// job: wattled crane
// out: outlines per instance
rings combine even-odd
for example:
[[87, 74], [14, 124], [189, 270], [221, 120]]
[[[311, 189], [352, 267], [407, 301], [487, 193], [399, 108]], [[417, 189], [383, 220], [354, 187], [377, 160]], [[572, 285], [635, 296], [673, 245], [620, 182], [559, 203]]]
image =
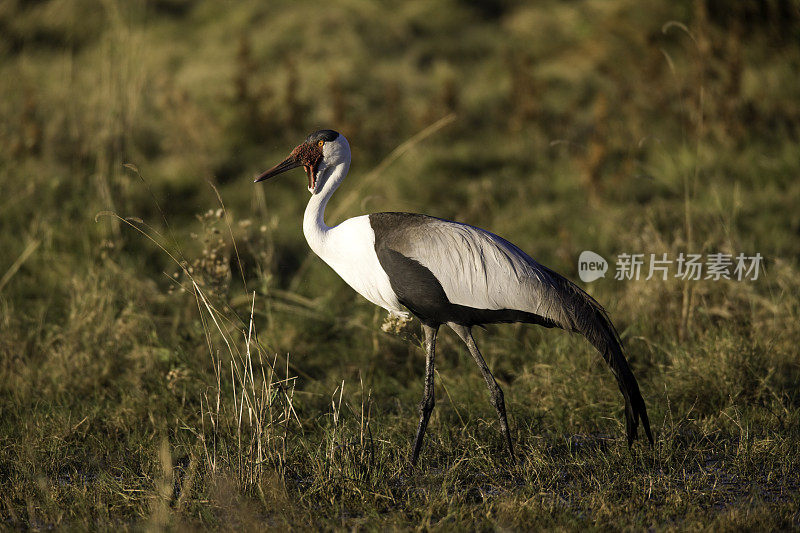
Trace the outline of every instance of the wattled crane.
[[412, 451], [411, 464], [416, 464], [429, 418], [434, 406], [434, 369], [436, 336], [440, 325], [447, 324], [462, 339], [478, 366], [487, 385], [510, 456], [514, 456], [507, 420], [503, 393], [485, 362], [471, 334], [472, 326], [493, 323], [523, 322], [580, 333], [592, 343], [609, 365], [624, 398], [627, 435], [629, 447], [636, 438], [640, 419], [651, 445], [653, 441], [645, 404], [634, 376], [624, 355], [620, 337], [602, 306], [584, 291], [562, 276], [538, 263], [513, 244], [483, 229], [426, 215], [405, 213], [376, 213], [351, 218], [331, 228], [324, 223], [324, 208], [349, 171], [351, 155], [349, 144], [344, 136], [332, 130], [320, 130], [311, 134], [284, 160], [254, 179], [259, 182], [300, 166], [306, 170], [311, 198], [304, 213], [303, 230], [310, 248], [356, 291], [369, 301], [395, 314], [412, 314], [420, 320], [425, 337], [426, 363], [423, 397], [419, 407], [419, 423]]

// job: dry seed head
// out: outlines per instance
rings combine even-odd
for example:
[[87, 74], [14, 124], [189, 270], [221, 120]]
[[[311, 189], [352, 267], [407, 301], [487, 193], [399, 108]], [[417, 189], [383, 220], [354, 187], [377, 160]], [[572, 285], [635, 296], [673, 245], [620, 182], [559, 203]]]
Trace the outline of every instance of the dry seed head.
[[402, 333], [408, 325], [412, 322], [412, 318], [408, 315], [404, 315], [390, 312], [386, 317], [381, 327], [381, 330], [387, 333], [397, 334], [398, 335]]

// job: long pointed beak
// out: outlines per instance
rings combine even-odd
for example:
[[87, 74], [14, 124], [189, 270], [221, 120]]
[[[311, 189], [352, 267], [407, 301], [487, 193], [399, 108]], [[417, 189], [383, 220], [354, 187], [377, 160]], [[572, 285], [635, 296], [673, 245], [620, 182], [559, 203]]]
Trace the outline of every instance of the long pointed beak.
[[298, 159], [294, 153], [282, 161], [282, 162], [267, 170], [257, 177], [253, 182], [256, 183], [271, 178], [289, 170], [302, 166], [302, 162]]

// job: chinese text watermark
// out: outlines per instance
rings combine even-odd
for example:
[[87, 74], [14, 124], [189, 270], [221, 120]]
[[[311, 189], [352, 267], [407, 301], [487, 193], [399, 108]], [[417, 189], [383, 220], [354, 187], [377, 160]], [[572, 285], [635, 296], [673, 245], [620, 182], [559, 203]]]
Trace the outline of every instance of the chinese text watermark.
[[[762, 270], [763, 258], [759, 252], [754, 255], [717, 253], [698, 254], [680, 252], [675, 258], [666, 253], [658, 254], [635, 254], [621, 253], [616, 256], [614, 280], [648, 280], [655, 279], [666, 280], [672, 278], [687, 280], [738, 280], [757, 280]], [[580, 279], [585, 282], [590, 282], [605, 276], [609, 266], [607, 261], [597, 253], [586, 250], [579, 255], [578, 268]]]

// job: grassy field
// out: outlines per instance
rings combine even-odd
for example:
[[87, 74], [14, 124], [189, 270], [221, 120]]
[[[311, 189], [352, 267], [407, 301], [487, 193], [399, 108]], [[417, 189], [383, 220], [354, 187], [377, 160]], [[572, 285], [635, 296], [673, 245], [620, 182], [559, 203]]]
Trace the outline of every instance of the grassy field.
[[[641, 2], [630, 0], [519, 3], [515, 0], [375, 2], [283, 2], [4, 0], [0, 10], [0, 528], [139, 529], [360, 529], [759, 530], [800, 528], [800, 46], [800, 5], [796, 0]], [[328, 208], [327, 223], [375, 210], [422, 212], [491, 229], [586, 289], [606, 307], [620, 332], [649, 409], [656, 446], [626, 446], [621, 398], [608, 368], [583, 337], [522, 325], [493, 326], [475, 336], [504, 393], [520, 462], [507, 464], [493, 408], [478, 370], [451, 331], [440, 334], [435, 408], [418, 469], [407, 467], [425, 368], [418, 324], [384, 332], [385, 313], [356, 294], [307, 248], [300, 226], [307, 195], [302, 171], [256, 186], [251, 178], [283, 157], [310, 132], [325, 126], [344, 132], [354, 150], [351, 174]], [[614, 280], [612, 273], [591, 284], [578, 282], [577, 257], [586, 249], [612, 260], [620, 253], [760, 253], [765, 260], [758, 280]]]

